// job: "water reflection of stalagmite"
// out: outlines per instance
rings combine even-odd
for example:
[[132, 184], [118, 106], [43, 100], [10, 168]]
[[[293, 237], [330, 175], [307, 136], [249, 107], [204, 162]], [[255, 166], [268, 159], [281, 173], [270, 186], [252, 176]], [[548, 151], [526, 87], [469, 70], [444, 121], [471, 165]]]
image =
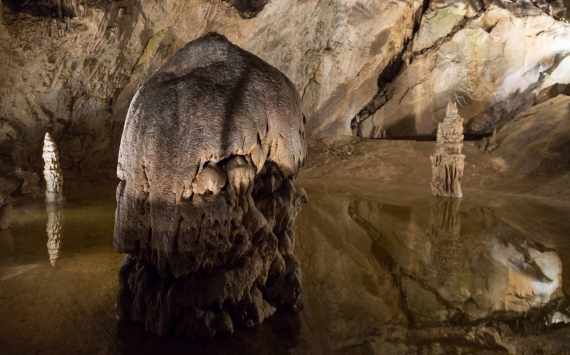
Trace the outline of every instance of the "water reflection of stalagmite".
[[63, 178], [59, 163], [59, 156], [57, 147], [50, 134], [47, 131], [44, 140], [43, 154], [44, 164], [44, 175], [46, 183], [46, 202], [55, 202], [65, 200], [62, 193], [63, 185]]
[[389, 260], [401, 281], [407, 311], [416, 326], [433, 327], [460, 319], [476, 322], [492, 315], [518, 317], [556, 303], [562, 296], [562, 264], [556, 252], [534, 241], [531, 234], [502, 218], [496, 210], [488, 207], [472, 207], [459, 214], [460, 199], [436, 198], [431, 204], [428, 215], [426, 205], [408, 206], [398, 206], [362, 201], [352, 202], [349, 214], [381, 249], [381, 253], [376, 252], [382, 261]]
[[51, 264], [55, 267], [56, 260], [58, 260], [61, 246], [61, 235], [65, 220], [63, 211], [60, 205], [55, 203], [47, 203], [46, 210], [48, 217], [47, 225], [46, 229], [48, 237], [47, 247]]
[[460, 240], [461, 236], [460, 231], [461, 228], [459, 210], [461, 199], [434, 198], [430, 208], [430, 215], [428, 227], [426, 232], [431, 241], [435, 246], [434, 250], [435, 252], [434, 263], [440, 264], [445, 271], [450, 271], [455, 270], [466, 260], [467, 252]]

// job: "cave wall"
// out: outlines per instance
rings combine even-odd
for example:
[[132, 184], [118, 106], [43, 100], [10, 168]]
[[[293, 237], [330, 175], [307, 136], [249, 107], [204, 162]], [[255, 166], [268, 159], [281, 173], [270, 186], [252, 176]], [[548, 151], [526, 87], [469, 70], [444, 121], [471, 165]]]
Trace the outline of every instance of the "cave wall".
[[558, 9], [545, 7], [535, 2], [525, 2], [495, 1], [487, 4], [470, 1], [450, 1], [446, 2], [432, 2], [422, 17], [419, 29], [412, 42], [403, 54], [396, 74], [379, 83], [379, 93], [353, 120], [353, 133], [365, 137], [372, 137], [375, 127], [385, 131], [388, 137], [434, 136], [438, 124], [444, 117], [447, 103], [451, 100], [458, 102], [459, 114], [465, 119], [464, 128], [467, 136], [479, 136], [489, 134], [521, 112], [533, 105], [559, 93], [559, 87], [563, 85], [565, 91], [570, 81], [570, 27], [565, 19], [567, 15], [564, 3], [553, 3]]
[[5, 195], [15, 191], [27, 192], [23, 185], [34, 185], [41, 170], [41, 143], [46, 130], [51, 132], [60, 149], [62, 169], [70, 184], [80, 175], [96, 178], [114, 175], [117, 153], [127, 108], [134, 93], [156, 69], [188, 42], [211, 31], [222, 33], [232, 42], [255, 54], [287, 75], [295, 85], [305, 103], [308, 137], [357, 134], [367, 136], [372, 126], [382, 126], [393, 136], [433, 135], [447, 99], [458, 99], [460, 113], [466, 119], [466, 127], [475, 132], [487, 132], [524, 106], [531, 105], [546, 89], [570, 83], [570, 26], [566, 21], [568, 0], [549, 2], [511, 1], [435, 1], [334, 0], [326, 2], [315, 0], [286, 1], [240, 0], [33, 0], [27, 1], [3, 0], [0, 15], [0, 177]]

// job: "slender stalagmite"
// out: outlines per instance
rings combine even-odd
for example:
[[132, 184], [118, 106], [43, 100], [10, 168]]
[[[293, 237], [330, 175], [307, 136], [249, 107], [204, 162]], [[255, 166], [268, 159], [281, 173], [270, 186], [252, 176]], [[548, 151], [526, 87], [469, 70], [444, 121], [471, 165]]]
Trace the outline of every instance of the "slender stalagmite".
[[55, 202], [65, 200], [62, 193], [63, 185], [63, 178], [59, 163], [59, 156], [57, 148], [48, 131], [46, 133], [44, 140], [43, 154], [44, 164], [44, 175], [46, 182], [46, 202]]
[[437, 139], [437, 144], [435, 149], [431, 156], [432, 166], [432, 192], [434, 196], [462, 198], [461, 182], [464, 168], [464, 161], [465, 155], [461, 154], [463, 143], [463, 120], [458, 114], [456, 103], [449, 102], [447, 109], [447, 113], [442, 123], [438, 124]]

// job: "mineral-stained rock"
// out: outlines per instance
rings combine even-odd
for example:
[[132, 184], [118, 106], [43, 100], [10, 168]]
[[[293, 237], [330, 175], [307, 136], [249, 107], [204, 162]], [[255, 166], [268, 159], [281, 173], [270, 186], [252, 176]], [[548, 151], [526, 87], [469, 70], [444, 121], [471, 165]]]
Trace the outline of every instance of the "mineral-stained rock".
[[438, 125], [437, 140], [437, 144], [435, 149], [431, 156], [432, 166], [432, 191], [433, 195], [443, 197], [462, 197], [461, 182], [464, 166], [464, 156], [461, 152], [463, 145], [463, 120], [458, 114], [456, 103], [449, 102], [447, 109], [447, 114], [443, 121]]
[[59, 156], [56, 144], [52, 139], [50, 134], [47, 131], [44, 140], [43, 154], [44, 164], [44, 176], [46, 183], [46, 203], [55, 202], [65, 200], [62, 194], [63, 186], [63, 178], [59, 163]]
[[295, 237], [292, 227], [296, 216], [306, 198], [305, 190], [294, 187], [293, 182], [306, 160], [304, 118], [300, 97], [291, 82], [280, 72], [253, 55], [232, 44], [223, 36], [211, 33], [188, 44], [161, 67], [139, 90], [131, 102], [120, 147], [118, 170], [117, 208], [114, 241], [116, 251], [127, 253], [119, 272], [118, 314], [121, 319], [143, 322], [148, 329], [162, 335], [171, 333], [212, 337], [218, 332], [231, 333], [236, 325], [252, 326], [261, 322], [283, 304], [295, 305], [301, 293], [303, 276], [299, 261], [292, 253]]
[[12, 206], [10, 202], [1, 203], [0, 201], [0, 230], [7, 229], [9, 228], [11, 220], [12, 214]]
[[47, 246], [50, 262], [54, 267], [59, 255], [61, 244], [61, 235], [62, 231], [65, 221], [63, 211], [60, 205], [56, 203], [48, 203], [46, 206], [46, 211], [48, 216], [48, 220], [46, 230], [48, 238]]
[[[447, 102], [451, 97], [461, 105], [461, 114], [465, 121], [466, 132], [470, 134], [490, 134], [497, 125], [501, 126], [518, 114], [541, 100], [541, 93], [548, 92], [548, 97], [557, 91], [550, 90], [570, 83], [570, 58], [566, 55], [570, 45], [570, 28], [566, 22], [538, 7], [539, 2], [527, 0], [516, 1], [482, 1], [453, 0], [444, 2], [430, 1], [429, 6], [423, 14], [420, 25], [408, 50], [401, 57], [409, 59], [400, 65], [394, 79], [383, 83], [379, 82], [378, 95], [386, 97], [386, 102], [373, 100], [380, 103], [365, 107], [370, 113], [370, 118], [360, 121], [361, 137], [369, 137], [371, 127], [378, 126], [385, 127], [392, 137], [403, 137], [433, 135], [436, 131], [438, 118], [445, 110]], [[554, 2], [551, 9], [568, 2]], [[541, 5], [548, 7], [550, 3], [545, 2]]]

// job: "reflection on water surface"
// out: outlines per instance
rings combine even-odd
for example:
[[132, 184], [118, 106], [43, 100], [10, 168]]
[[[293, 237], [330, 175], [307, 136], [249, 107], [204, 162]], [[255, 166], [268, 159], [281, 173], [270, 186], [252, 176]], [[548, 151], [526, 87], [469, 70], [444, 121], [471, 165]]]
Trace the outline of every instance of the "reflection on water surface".
[[295, 252], [303, 264], [305, 279], [301, 306], [296, 310], [284, 310], [257, 328], [237, 331], [233, 337], [202, 341], [161, 338], [147, 332], [139, 325], [117, 323], [114, 310], [118, 272], [122, 256], [114, 252], [112, 244], [115, 205], [113, 188], [68, 196], [68, 201], [61, 205], [25, 204], [14, 208], [14, 228], [0, 232], [0, 333], [1, 354], [59, 353], [151, 354], [155, 353], [248, 354], [408, 354], [507, 353], [532, 354], [536, 352], [570, 354], [569, 308], [566, 298], [569, 289], [565, 270], [570, 268], [569, 216], [570, 206], [554, 205], [534, 200], [467, 194], [463, 200], [432, 199], [428, 191], [399, 190], [387, 187], [381, 191], [344, 191], [309, 184], [306, 189], [310, 199], [297, 218]]

